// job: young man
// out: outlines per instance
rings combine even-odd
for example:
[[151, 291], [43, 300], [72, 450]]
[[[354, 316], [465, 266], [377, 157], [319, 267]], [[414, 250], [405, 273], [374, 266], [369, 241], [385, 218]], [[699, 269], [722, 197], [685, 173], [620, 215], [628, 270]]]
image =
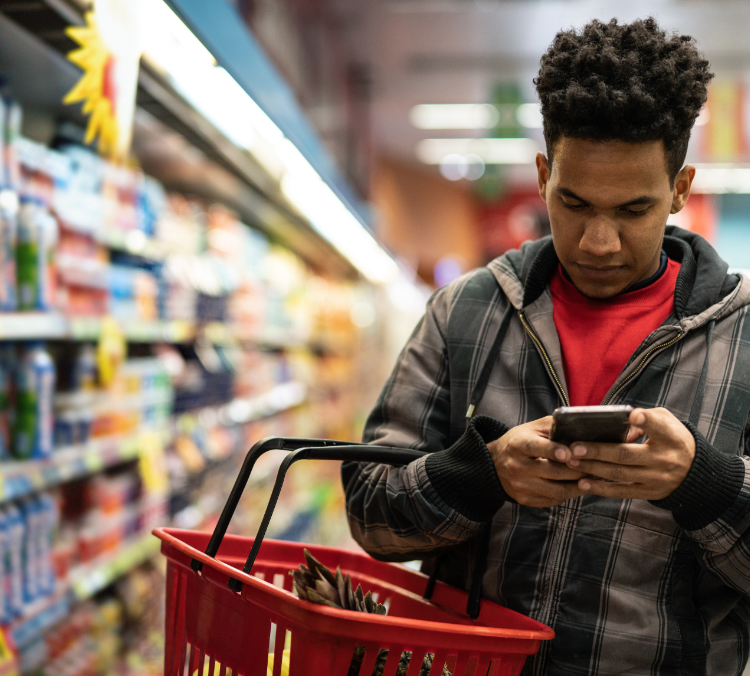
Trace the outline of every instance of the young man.
[[[444, 555], [438, 577], [468, 589], [484, 532], [489, 534], [481, 595], [554, 627], [557, 636], [528, 661], [524, 674], [559, 676], [619, 674], [666, 675], [741, 674], [750, 650], [750, 478], [748, 453], [750, 397], [750, 279], [727, 273], [727, 266], [701, 237], [664, 224], [687, 203], [695, 168], [683, 165], [691, 128], [704, 102], [711, 73], [690, 37], [664, 34], [652, 18], [628, 24], [592, 22], [580, 31], [561, 31], [543, 58], [536, 84], [542, 107], [548, 156], [537, 156], [539, 191], [548, 208], [553, 235], [504, 255], [437, 292], [401, 356], [366, 426], [365, 442], [422, 449], [426, 456], [403, 468], [351, 462], [342, 467], [351, 529], [358, 542], [376, 558], [398, 561]], [[624, 444], [573, 443], [571, 448], [549, 441], [551, 414], [558, 405], [633, 404], [630, 439]]]

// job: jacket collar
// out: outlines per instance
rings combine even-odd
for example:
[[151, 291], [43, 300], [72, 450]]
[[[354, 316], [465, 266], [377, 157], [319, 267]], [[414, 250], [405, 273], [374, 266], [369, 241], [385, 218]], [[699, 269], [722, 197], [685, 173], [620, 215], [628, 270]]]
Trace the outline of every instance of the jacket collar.
[[[696, 234], [674, 226], [666, 226], [663, 247], [669, 257], [679, 262], [681, 267], [675, 287], [674, 312], [679, 320], [702, 313], [729, 295], [739, 282], [738, 276], [727, 274], [728, 266], [706, 240]], [[551, 235], [536, 241], [524, 244], [521, 249], [512, 251], [491, 262], [488, 266], [512, 303], [520, 310], [537, 300], [546, 288], [558, 262]]]

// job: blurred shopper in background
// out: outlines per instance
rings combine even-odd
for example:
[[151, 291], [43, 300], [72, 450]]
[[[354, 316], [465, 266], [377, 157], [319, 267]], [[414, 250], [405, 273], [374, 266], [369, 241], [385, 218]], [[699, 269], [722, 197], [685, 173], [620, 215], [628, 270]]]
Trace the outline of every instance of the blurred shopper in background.
[[[527, 663], [524, 674], [741, 674], [750, 650], [750, 479], [747, 456], [750, 355], [750, 279], [727, 273], [727, 266], [703, 238], [665, 223], [669, 214], [679, 212], [687, 201], [696, 168], [683, 165], [692, 128], [705, 100], [710, 67], [689, 36], [665, 33], [651, 18], [624, 25], [592, 21], [581, 30], [560, 31], [544, 57], [535, 83], [542, 106], [547, 154], [537, 156], [539, 190], [548, 207], [552, 235], [497, 259], [436, 292], [400, 358], [365, 428], [365, 442], [424, 450], [426, 456], [404, 468], [349, 462], [342, 469], [352, 534], [376, 558], [397, 561], [429, 559], [439, 578], [553, 626], [557, 636]], [[604, 404], [633, 404], [628, 444], [558, 444], [549, 440], [552, 412], [557, 406]]]

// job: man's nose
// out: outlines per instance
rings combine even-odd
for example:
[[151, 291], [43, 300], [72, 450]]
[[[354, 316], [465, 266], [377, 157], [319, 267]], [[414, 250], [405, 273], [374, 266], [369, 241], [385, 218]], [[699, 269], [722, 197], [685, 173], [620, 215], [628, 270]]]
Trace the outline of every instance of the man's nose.
[[610, 218], [603, 214], [592, 216], [585, 224], [583, 234], [579, 243], [579, 249], [584, 252], [599, 257], [619, 252], [621, 248], [619, 230], [616, 223]]

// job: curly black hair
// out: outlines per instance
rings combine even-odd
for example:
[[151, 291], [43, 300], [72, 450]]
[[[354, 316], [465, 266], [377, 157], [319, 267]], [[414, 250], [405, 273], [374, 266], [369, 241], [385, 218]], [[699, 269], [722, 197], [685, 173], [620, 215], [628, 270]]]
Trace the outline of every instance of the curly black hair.
[[707, 86], [713, 75], [709, 70], [709, 63], [698, 50], [693, 38], [686, 35], [668, 34], [660, 28], [653, 17], [621, 25], [613, 18], [608, 24], [594, 19], [578, 32], [574, 29], [559, 32], [546, 53], [541, 57], [539, 74], [534, 80], [541, 104], [546, 145], [550, 162], [554, 143], [562, 136], [593, 140], [620, 140], [633, 143], [660, 140], [664, 142], [668, 173], [672, 183], [684, 162], [692, 127], [707, 97]]

